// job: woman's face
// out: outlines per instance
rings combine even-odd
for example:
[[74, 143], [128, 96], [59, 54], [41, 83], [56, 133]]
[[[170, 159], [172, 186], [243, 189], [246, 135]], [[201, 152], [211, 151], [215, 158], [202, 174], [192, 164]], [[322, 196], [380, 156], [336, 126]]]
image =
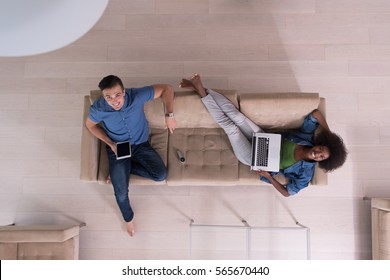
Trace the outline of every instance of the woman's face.
[[329, 148], [325, 146], [319, 145], [315, 146], [314, 146], [309, 150], [308, 154], [308, 157], [310, 160], [317, 161], [317, 162], [325, 160], [329, 158], [330, 154]]

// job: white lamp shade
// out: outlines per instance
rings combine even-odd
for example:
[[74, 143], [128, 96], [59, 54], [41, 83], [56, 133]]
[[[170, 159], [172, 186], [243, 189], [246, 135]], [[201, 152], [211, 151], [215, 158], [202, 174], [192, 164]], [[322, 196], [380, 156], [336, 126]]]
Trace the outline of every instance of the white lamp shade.
[[40, 54], [52, 51], [66, 46], [72, 43], [84, 35], [95, 25], [102, 15], [107, 5], [109, 0], [0, 0], [0, 56], [5, 57], [26, 56]]

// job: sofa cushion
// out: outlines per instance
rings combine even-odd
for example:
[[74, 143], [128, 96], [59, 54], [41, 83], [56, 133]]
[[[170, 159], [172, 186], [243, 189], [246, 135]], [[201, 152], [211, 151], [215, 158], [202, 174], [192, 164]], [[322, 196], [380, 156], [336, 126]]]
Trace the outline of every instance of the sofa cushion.
[[[168, 179], [167, 181], [169, 185], [175, 185], [190, 184], [203, 185], [214, 184], [220, 182], [225, 185], [229, 184], [236, 185], [238, 178], [238, 162], [232, 150], [231, 146], [227, 137], [221, 128], [183, 128], [176, 129], [174, 133], [170, 135], [169, 141], [168, 168]], [[181, 151], [186, 160], [184, 164], [180, 162], [177, 154], [177, 150]]]
[[317, 109], [320, 101], [318, 93], [261, 93], [259, 94], [244, 94], [240, 95], [240, 111], [250, 119], [261, 127], [266, 130], [289, 129], [299, 128], [302, 123], [305, 116], [315, 109]]
[[[177, 128], [194, 128], [192, 127], [200, 128], [219, 128], [219, 126], [212, 118], [203, 104], [198, 94], [193, 91], [181, 92], [175, 92], [175, 116], [177, 123]], [[216, 90], [225, 96], [232, 101], [234, 105], [238, 108], [238, 101], [236, 91], [232, 90]]]

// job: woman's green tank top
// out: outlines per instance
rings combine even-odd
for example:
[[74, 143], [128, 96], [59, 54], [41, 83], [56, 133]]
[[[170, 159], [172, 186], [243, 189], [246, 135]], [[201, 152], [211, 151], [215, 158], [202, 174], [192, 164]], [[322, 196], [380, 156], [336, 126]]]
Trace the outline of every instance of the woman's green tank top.
[[285, 169], [294, 164], [296, 161], [294, 158], [294, 152], [296, 145], [296, 144], [290, 141], [286, 140], [282, 140], [281, 147], [280, 167], [280, 169]]

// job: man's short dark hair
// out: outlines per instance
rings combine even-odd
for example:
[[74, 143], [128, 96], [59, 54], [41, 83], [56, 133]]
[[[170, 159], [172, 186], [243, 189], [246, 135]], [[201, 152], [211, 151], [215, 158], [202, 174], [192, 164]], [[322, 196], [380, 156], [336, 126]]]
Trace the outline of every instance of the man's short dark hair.
[[124, 87], [123, 84], [120, 78], [114, 75], [110, 75], [105, 77], [99, 82], [99, 85], [98, 85], [101, 91], [102, 90], [112, 88], [118, 85], [120, 85], [123, 91]]

